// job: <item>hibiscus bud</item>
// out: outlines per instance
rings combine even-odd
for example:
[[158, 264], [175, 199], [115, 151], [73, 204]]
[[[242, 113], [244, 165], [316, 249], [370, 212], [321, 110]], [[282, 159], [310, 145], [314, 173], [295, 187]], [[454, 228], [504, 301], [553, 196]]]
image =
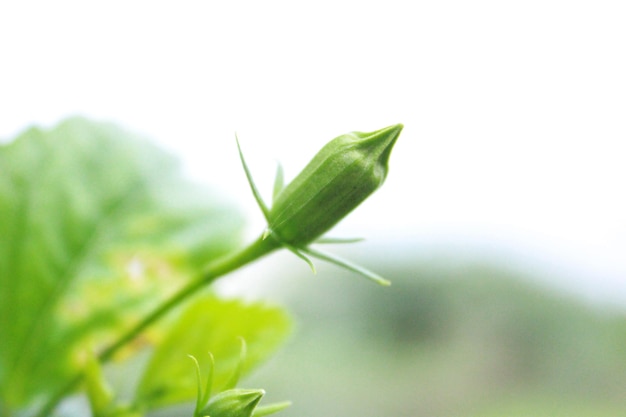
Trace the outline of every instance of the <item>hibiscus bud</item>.
[[269, 228], [280, 240], [295, 247], [303, 247], [315, 240], [330, 229], [382, 185], [388, 171], [388, 162], [391, 151], [403, 127], [400, 123], [371, 133], [353, 132], [339, 136], [326, 144], [295, 179], [280, 192], [268, 214]]
[[218, 417], [250, 417], [254, 411], [266, 391], [258, 389], [230, 389], [217, 394], [199, 414], [203, 416]]

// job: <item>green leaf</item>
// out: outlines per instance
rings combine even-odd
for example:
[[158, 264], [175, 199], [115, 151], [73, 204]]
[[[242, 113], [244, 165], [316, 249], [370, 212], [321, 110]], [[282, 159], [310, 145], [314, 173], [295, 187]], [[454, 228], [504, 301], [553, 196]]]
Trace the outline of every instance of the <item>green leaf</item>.
[[209, 351], [214, 355], [213, 382], [215, 392], [223, 390], [239, 366], [241, 355], [241, 337], [246, 341], [246, 358], [240, 369], [243, 375], [264, 360], [284, 341], [290, 330], [290, 321], [285, 311], [281, 308], [261, 303], [247, 303], [237, 300], [224, 300], [212, 295], [208, 295], [194, 301], [185, 310], [156, 349], [148, 364], [137, 391], [136, 403], [150, 409], [181, 402], [194, 400], [197, 393], [197, 379], [186, 355], [192, 355], [199, 359], [201, 369], [206, 369], [207, 360], [203, 360]]
[[66, 121], [49, 130], [31, 128], [10, 143], [0, 147], [0, 415], [10, 414], [12, 410], [26, 406], [37, 397], [39, 401], [77, 372], [79, 353], [88, 345], [97, 349], [180, 286], [200, 265], [229, 251], [238, 244], [242, 217], [218, 195], [187, 182], [181, 177], [177, 161], [148, 142], [114, 126], [75, 118]]

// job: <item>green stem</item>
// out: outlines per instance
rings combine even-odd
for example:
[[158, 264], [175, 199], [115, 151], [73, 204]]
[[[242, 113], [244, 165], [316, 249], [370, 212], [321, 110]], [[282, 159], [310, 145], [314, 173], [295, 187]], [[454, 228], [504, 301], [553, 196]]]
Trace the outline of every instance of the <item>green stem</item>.
[[[199, 278], [193, 281], [166, 300], [138, 323], [105, 349], [98, 356], [98, 360], [102, 363], [109, 361], [119, 350], [133, 340], [143, 331], [185, 300], [202, 288], [213, 282], [218, 278], [240, 268], [280, 247], [279, 242], [269, 236], [267, 239], [260, 238], [240, 251], [209, 264], [201, 274]], [[78, 373], [51, 397], [35, 417], [47, 417], [52, 413], [61, 400], [77, 387], [83, 379], [83, 373]]]

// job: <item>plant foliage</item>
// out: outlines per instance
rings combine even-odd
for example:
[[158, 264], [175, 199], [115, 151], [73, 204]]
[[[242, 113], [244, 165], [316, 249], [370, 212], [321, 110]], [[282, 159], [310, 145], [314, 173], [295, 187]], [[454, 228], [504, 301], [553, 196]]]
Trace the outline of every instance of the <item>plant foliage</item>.
[[[218, 257], [238, 246], [242, 222], [241, 216], [223, 197], [183, 180], [177, 161], [145, 140], [111, 125], [73, 118], [51, 129], [30, 128], [0, 150], [0, 415], [8, 415], [44, 400], [83, 366], [85, 352], [99, 349], [179, 287], [206, 261]], [[159, 336], [158, 326], [149, 334], [126, 350], [128, 354]]]
[[[223, 299], [206, 289], [214, 280], [280, 248], [287, 248], [311, 264], [308, 256], [320, 258], [387, 285], [387, 280], [354, 264], [308, 246], [360, 204], [383, 183], [389, 155], [403, 125], [396, 125], [370, 133], [351, 132], [328, 143], [292, 182], [284, 187], [280, 170], [275, 185], [276, 202], [270, 211], [261, 200], [239, 149], [244, 170], [259, 205], [268, 220], [268, 231], [246, 247], [239, 247], [242, 218], [223, 197], [183, 179], [176, 160], [135, 135], [108, 124], [72, 118], [51, 129], [31, 128], [0, 150], [0, 417], [47, 417], [57, 411], [59, 403], [78, 390], [89, 403], [93, 417], [140, 417], [147, 412], [196, 399], [195, 417], [262, 417], [286, 408], [288, 401], [259, 406], [265, 390], [237, 388], [238, 378], [269, 357], [289, 334], [290, 319], [281, 307]], [[120, 387], [107, 381], [107, 362], [120, 360], [134, 372], [136, 383]], [[201, 367], [199, 358], [208, 358], [209, 367]], [[143, 366], [137, 357], [149, 358]]]

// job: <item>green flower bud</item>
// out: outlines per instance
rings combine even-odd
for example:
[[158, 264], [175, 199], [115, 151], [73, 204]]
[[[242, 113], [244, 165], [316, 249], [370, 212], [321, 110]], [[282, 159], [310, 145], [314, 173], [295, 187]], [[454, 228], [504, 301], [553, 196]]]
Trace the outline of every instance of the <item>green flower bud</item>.
[[259, 402], [264, 395], [266, 391], [257, 389], [231, 389], [222, 392], [217, 395], [208, 403], [207, 407], [202, 410], [199, 415], [203, 416], [218, 417], [251, 417]]
[[238, 265], [245, 264], [281, 247], [285, 247], [309, 264], [314, 273], [315, 268], [308, 256], [324, 260], [360, 274], [382, 285], [390, 285], [388, 281], [376, 274], [342, 259], [309, 247], [310, 243], [323, 241], [320, 237], [341, 220], [383, 184], [388, 171], [388, 162], [391, 151], [403, 127], [402, 123], [369, 133], [353, 132], [337, 137], [324, 146], [296, 178], [282, 190], [282, 170], [278, 172], [274, 190], [274, 203], [271, 209], [264, 203], [254, 182], [237, 141], [241, 161], [252, 192], [268, 223], [268, 227], [260, 238], [240, 252], [209, 266], [213, 271], [206, 280], [214, 279], [215, 271], [228, 272]]
[[329, 230], [381, 186], [388, 172], [388, 162], [391, 151], [403, 127], [400, 123], [371, 133], [354, 132], [342, 135], [327, 143], [297, 177], [280, 192], [268, 214], [268, 228], [283, 242], [296, 247], [304, 247]]

